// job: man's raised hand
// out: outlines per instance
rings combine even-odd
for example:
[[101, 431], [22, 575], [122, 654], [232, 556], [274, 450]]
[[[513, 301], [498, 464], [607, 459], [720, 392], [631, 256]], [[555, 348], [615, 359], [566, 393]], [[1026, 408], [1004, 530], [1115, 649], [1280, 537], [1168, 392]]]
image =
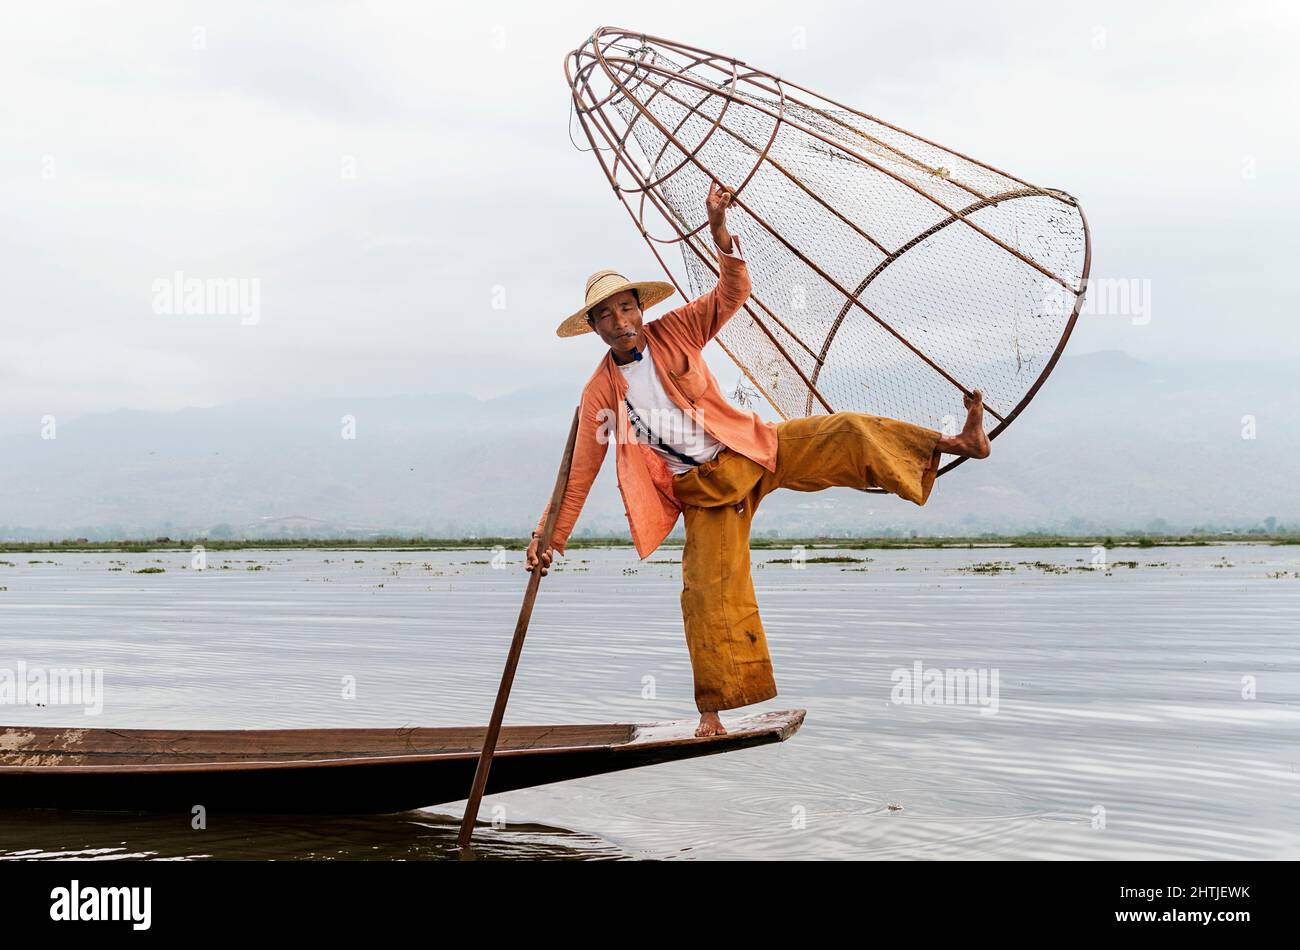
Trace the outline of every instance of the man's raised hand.
[[727, 209], [730, 205], [734, 197], [731, 191], [721, 186], [717, 180], [712, 180], [706, 202], [706, 209], [710, 226], [715, 228], [725, 223]]

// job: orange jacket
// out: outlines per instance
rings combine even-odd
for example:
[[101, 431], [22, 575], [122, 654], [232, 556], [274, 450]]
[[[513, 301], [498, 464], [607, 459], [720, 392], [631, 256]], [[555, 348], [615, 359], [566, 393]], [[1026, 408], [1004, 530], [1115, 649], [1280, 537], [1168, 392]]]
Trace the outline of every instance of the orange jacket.
[[[617, 477], [636, 550], [642, 559], [647, 558], [673, 529], [682, 509], [671, 488], [672, 476], [659, 453], [637, 439], [624, 406], [627, 382], [608, 351], [582, 390], [579, 425], [569, 477], [552, 539], [552, 547], [562, 554], [611, 441], [615, 441]], [[658, 377], [670, 399], [714, 439], [774, 472], [777, 452], [776, 426], [727, 402], [703, 357], [702, 348], [741, 307], [752, 289], [747, 266], [742, 258], [719, 253], [720, 275], [715, 289], [643, 325]], [[535, 530], [540, 536], [551, 506], [548, 501]], [[739, 237], [731, 235], [739, 254]]]

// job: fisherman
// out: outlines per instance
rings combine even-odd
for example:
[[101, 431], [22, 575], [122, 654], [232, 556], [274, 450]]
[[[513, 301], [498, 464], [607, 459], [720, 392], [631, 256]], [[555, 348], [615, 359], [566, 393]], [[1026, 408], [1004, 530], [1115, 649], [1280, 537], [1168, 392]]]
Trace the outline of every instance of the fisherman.
[[713, 290], [647, 323], [642, 313], [674, 293], [671, 284], [655, 281], [631, 282], [614, 270], [599, 271], [587, 279], [584, 306], [559, 324], [557, 335], [567, 337], [594, 331], [609, 349], [582, 390], [577, 440], [550, 547], [539, 553], [538, 544], [551, 505], [543, 513], [528, 549], [526, 568], [546, 574], [555, 551], [562, 553], [611, 441], [615, 442], [617, 475], [634, 544], [641, 559], [650, 556], [684, 514], [681, 604], [700, 720], [696, 736], [726, 734], [717, 712], [773, 699], [777, 691], [750, 570], [750, 526], [759, 501], [777, 487], [809, 492], [836, 486], [882, 489], [922, 506], [927, 502], [943, 453], [977, 459], [989, 456], [980, 390], [964, 397], [966, 421], [956, 437], [899, 420], [853, 412], [838, 412], [771, 423], [726, 401], [701, 351], [746, 301], [752, 286], [738, 237], [729, 233], [725, 219], [733, 194], [714, 180], [705, 201], [708, 224], [718, 255], [720, 276]]

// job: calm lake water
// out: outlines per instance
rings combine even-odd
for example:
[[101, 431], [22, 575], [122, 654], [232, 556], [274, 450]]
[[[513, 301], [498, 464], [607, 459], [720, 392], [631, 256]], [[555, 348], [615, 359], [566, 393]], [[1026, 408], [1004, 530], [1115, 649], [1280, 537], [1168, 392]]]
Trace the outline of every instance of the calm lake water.
[[[1009, 549], [809, 552], [809, 557], [868, 558], [852, 563], [771, 564], [791, 551], [755, 551], [755, 576], [781, 695], [746, 711], [805, 708], [805, 726], [786, 743], [489, 797], [481, 815], [503, 805], [508, 828], [480, 832], [480, 851], [494, 857], [635, 858], [1276, 859], [1300, 857], [1300, 547], [1239, 546], [1111, 549], [1108, 568], [1094, 567], [1092, 549]], [[64, 706], [0, 706], [0, 725], [189, 728], [462, 725], [487, 722], [526, 582], [520, 553], [506, 552], [493, 567], [490, 552], [341, 552], [315, 550], [209, 553], [207, 572], [191, 571], [189, 554], [0, 555], [0, 667], [91, 667], [105, 670], [105, 706], [98, 717]], [[644, 563], [630, 549], [573, 551], [542, 583], [506, 723], [649, 722], [693, 716], [692, 684], [679, 611], [680, 552], [666, 548]], [[190, 831], [187, 817], [0, 812], [0, 857], [433, 858], [449, 856], [463, 802], [404, 815], [357, 819], [212, 818], [206, 831]], [[996, 707], [990, 702], [898, 703], [895, 678], [920, 669], [973, 669], [997, 677]], [[356, 698], [343, 698], [344, 677], [356, 677]]]

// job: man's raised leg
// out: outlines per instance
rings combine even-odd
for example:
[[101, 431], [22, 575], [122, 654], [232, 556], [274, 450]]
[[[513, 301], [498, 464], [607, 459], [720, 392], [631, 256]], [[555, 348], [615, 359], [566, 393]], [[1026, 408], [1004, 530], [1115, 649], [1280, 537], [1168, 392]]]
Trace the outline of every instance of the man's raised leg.
[[810, 492], [832, 487], [879, 488], [922, 506], [928, 500], [943, 453], [976, 458], [988, 457], [990, 447], [983, 429], [981, 393], [977, 390], [965, 400], [968, 415], [962, 431], [955, 437], [946, 437], [936, 430], [894, 419], [855, 412], [843, 412], [788, 420], [778, 425], [777, 472], [764, 471], [755, 490], [759, 498], [778, 487]]

